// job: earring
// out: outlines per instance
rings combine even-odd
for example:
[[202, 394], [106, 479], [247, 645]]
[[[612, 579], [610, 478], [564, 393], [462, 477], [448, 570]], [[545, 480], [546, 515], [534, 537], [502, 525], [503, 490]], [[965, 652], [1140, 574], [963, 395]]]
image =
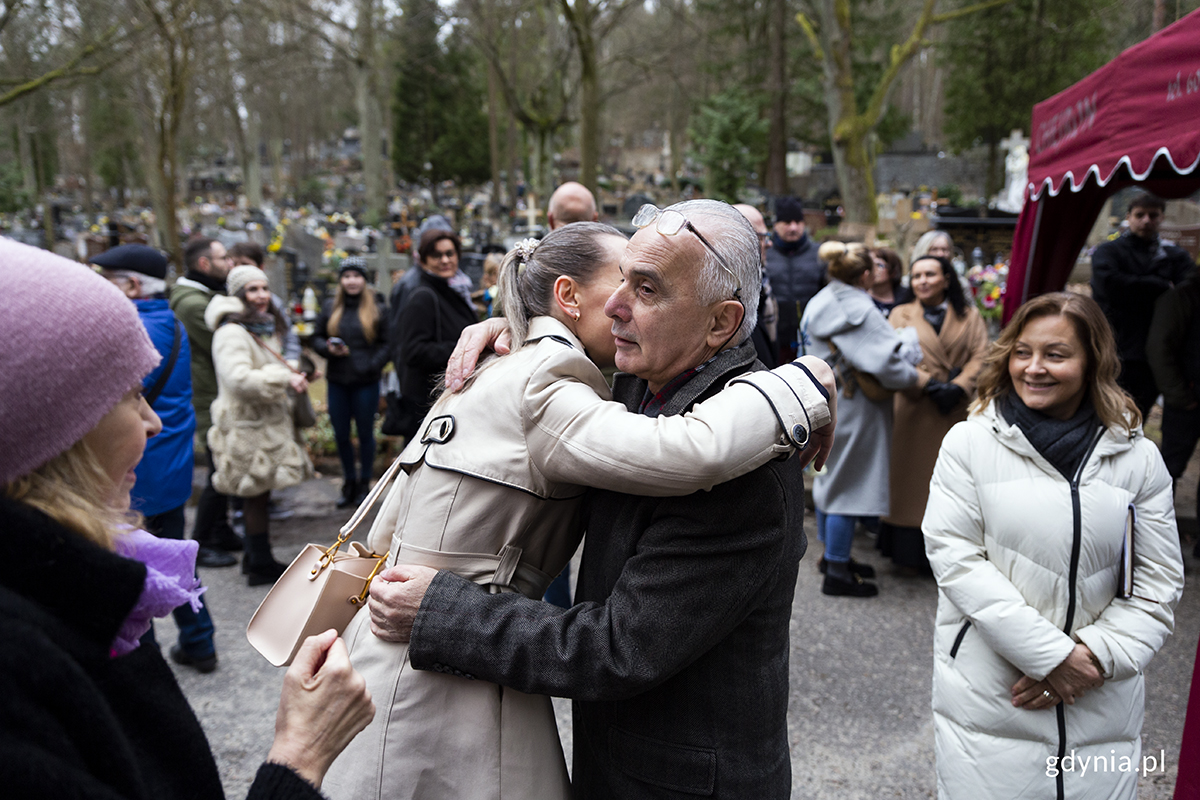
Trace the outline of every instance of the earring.
[[573, 320], [578, 320], [580, 316], [580, 312], [577, 310], [573, 310], [569, 313]]

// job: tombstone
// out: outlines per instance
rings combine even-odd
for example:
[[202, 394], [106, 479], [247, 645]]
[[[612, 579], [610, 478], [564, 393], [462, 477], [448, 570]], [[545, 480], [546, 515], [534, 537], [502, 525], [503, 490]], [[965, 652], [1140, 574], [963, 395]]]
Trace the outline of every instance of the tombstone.
[[1005, 187], [993, 200], [994, 207], [1002, 211], [1019, 214], [1024, 204], [1028, 179], [1028, 165], [1029, 161], [1028, 148], [1030, 141], [1024, 137], [1021, 129], [1014, 129], [1009, 136], [1001, 140], [1000, 144], [1008, 154], [1005, 159]]

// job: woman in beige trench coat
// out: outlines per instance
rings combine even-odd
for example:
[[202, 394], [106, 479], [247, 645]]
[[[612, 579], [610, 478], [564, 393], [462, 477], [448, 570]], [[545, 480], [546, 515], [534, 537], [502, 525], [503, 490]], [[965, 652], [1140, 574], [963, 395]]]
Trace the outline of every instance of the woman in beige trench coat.
[[985, 325], [975, 306], [967, 301], [952, 265], [944, 258], [924, 255], [911, 264], [911, 288], [917, 299], [894, 308], [888, 320], [896, 328], [911, 327], [916, 329], [925, 359], [917, 368], [921, 378], [914, 387], [896, 393], [894, 400], [894, 423], [891, 454], [890, 485], [890, 513], [882, 520], [877, 545], [899, 567], [924, 574], [930, 574], [921, 529], [931, 479], [942, 440], [953, 425], [967, 418], [967, 404], [974, 396], [976, 379], [989, 343]]
[[[686, 415], [648, 418], [613, 402], [598, 365], [612, 365], [616, 347], [602, 305], [620, 280], [618, 263], [627, 241], [615, 229], [596, 223], [575, 223], [552, 232], [539, 243], [527, 239], [506, 256], [501, 269], [501, 301], [513, 341], [524, 346], [479, 368], [464, 391], [440, 397], [400, 457], [401, 470], [368, 537], [372, 549], [389, 552], [389, 561], [449, 569], [497, 593], [520, 593], [538, 599], [580, 542], [579, 502], [587, 485], [646, 495], [685, 495], [741, 475], [803, 443], [780, 436], [797, 424], [821, 429], [831, 420], [818, 388], [798, 369], [751, 373]], [[365, 679], [378, 709], [375, 719], [334, 764], [321, 787], [335, 800], [471, 798], [475, 800], [561, 800], [571, 791], [550, 700], [458, 675], [410, 669], [407, 645], [388, 643], [371, 634], [368, 614], [359, 614], [344, 631], [353, 662]]]

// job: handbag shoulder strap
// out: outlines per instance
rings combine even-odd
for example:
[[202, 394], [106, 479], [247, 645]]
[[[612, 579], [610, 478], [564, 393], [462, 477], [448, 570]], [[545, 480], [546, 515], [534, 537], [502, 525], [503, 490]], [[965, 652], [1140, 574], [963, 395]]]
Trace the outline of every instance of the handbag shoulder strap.
[[247, 330], [250, 335], [260, 346], [284, 365], [290, 372], [297, 374], [304, 374], [290, 365], [284, 357], [272, 349], [256, 334], [251, 331]]
[[175, 323], [172, 348], [164, 367], [154, 384], [143, 396], [147, 403], [152, 407], [163, 391], [177, 361], [182, 342], [182, 333], [181, 324], [176, 317]]

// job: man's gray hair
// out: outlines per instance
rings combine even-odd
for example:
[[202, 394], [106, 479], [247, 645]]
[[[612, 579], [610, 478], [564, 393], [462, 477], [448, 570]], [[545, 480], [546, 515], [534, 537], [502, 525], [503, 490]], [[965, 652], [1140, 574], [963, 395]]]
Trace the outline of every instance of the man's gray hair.
[[733, 298], [740, 284], [740, 300], [746, 312], [733, 341], [739, 344], [750, 336], [756, 324], [762, 283], [759, 240], [753, 228], [745, 217], [731, 205], [715, 200], [703, 199], [681, 202], [668, 207], [683, 215], [725, 260], [733, 276], [722, 265], [709, 249], [701, 244], [704, 254], [703, 266], [696, 280], [698, 299], [706, 305]]
[[133, 282], [136, 281], [140, 286], [139, 298], [148, 298], [167, 293], [167, 281], [138, 272], [125, 270], [105, 270], [106, 274]]

